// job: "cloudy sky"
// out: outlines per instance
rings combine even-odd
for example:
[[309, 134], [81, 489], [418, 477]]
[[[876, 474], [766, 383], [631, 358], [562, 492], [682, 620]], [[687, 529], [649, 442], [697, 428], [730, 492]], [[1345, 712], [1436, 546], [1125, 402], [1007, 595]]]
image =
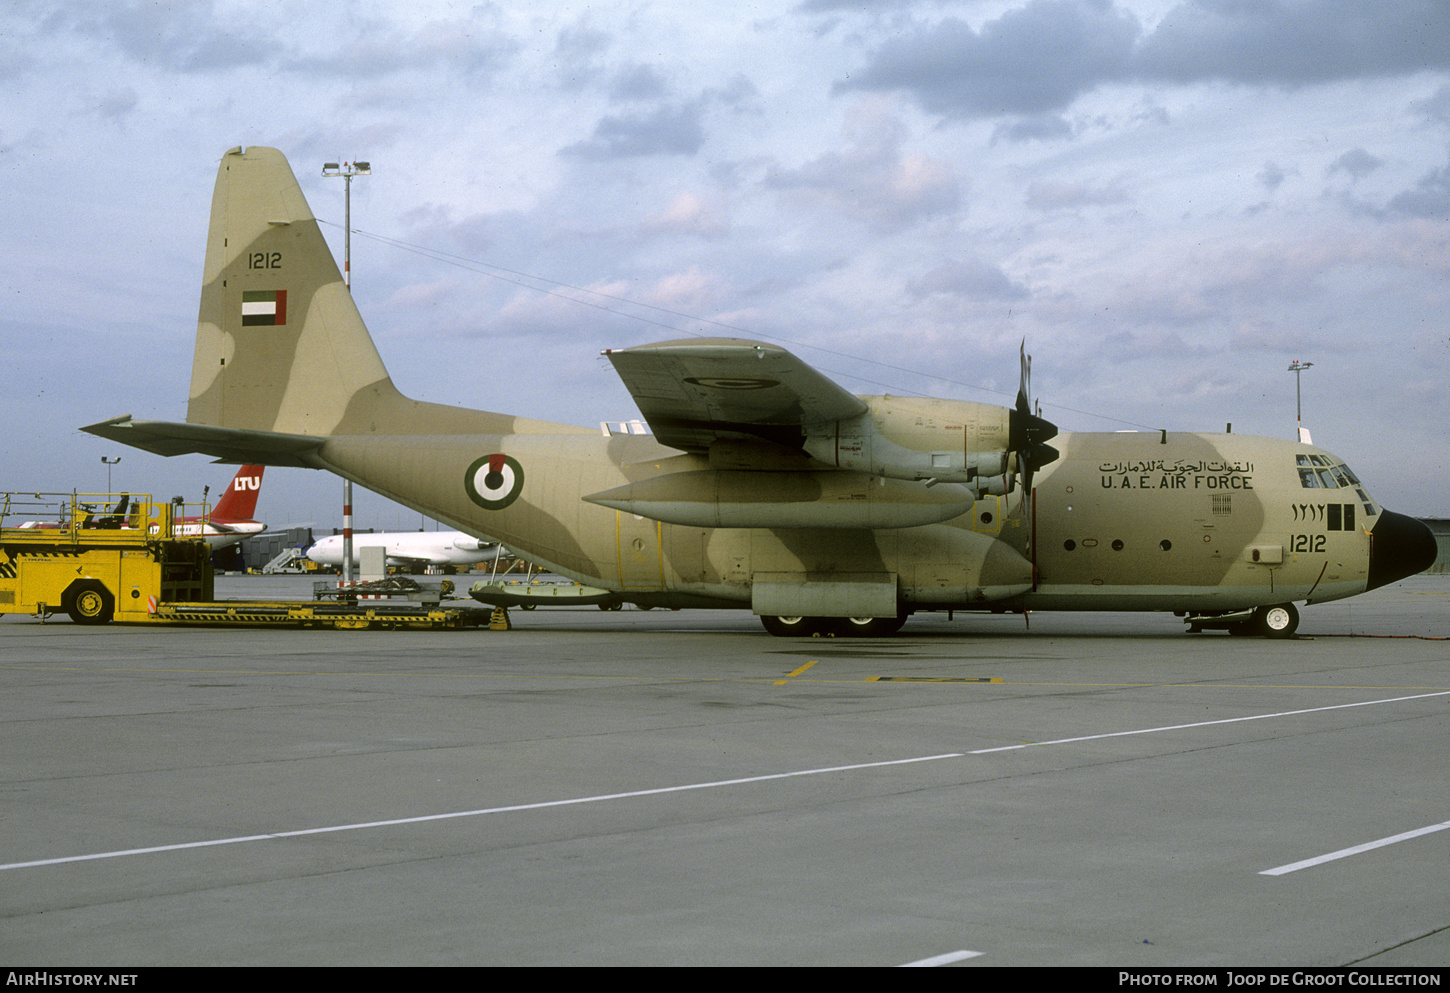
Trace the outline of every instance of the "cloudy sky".
[[[589, 425], [636, 415], [600, 350], [692, 335], [754, 336], [783, 344], [857, 393], [913, 393], [1011, 403], [1021, 340], [1034, 356], [1033, 391], [1063, 430], [1221, 430], [1293, 437], [1296, 359], [1315, 364], [1302, 377], [1304, 418], [1318, 444], [1345, 457], [1385, 505], [1412, 514], [1450, 516], [1450, 390], [1450, 5], [1441, 0], [885, 0], [578, 2], [36, 2], [11, 0], [0, 13], [0, 170], [5, 208], [0, 336], [3, 489], [104, 490], [104, 457], [119, 457], [114, 486], [195, 500], [231, 475], [200, 456], [165, 460], [79, 433], [78, 426], [118, 415], [184, 420], [209, 200], [219, 157], [229, 146], [263, 144], [284, 150], [341, 257], [344, 183], [319, 175], [324, 160], [371, 160], [374, 174], [353, 183], [353, 289], [396, 384], [414, 397]], [[336, 525], [341, 488], [332, 477], [298, 469], [269, 472], [259, 513], [273, 524]], [[418, 527], [418, 515], [360, 493], [358, 527]]]

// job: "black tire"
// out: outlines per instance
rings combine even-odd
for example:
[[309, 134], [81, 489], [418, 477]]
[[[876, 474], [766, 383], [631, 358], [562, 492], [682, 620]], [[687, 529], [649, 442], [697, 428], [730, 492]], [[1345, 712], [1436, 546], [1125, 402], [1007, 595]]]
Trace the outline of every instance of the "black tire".
[[1299, 614], [1296, 607], [1291, 603], [1256, 608], [1253, 615], [1253, 627], [1265, 637], [1272, 639], [1287, 639], [1293, 637], [1299, 624]]
[[105, 624], [113, 619], [115, 602], [113, 595], [97, 580], [81, 580], [71, 584], [64, 593], [62, 602], [66, 612], [76, 624]]
[[769, 615], [760, 615], [761, 622], [770, 634], [779, 637], [807, 637], [820, 632], [824, 629], [826, 619], [813, 617], [788, 617]]
[[836, 631], [848, 637], [884, 637], [892, 635], [899, 631], [906, 621], [905, 614], [892, 617], [864, 617], [836, 618], [833, 625]]

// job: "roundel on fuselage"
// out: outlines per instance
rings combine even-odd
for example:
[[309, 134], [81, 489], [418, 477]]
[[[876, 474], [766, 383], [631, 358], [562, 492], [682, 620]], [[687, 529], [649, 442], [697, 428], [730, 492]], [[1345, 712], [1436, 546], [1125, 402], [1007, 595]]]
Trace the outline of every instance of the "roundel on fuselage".
[[495, 453], [478, 458], [470, 464], [465, 473], [464, 482], [466, 491], [471, 500], [484, 509], [501, 510], [513, 503], [521, 491], [524, 481], [524, 473], [520, 464], [514, 458]]

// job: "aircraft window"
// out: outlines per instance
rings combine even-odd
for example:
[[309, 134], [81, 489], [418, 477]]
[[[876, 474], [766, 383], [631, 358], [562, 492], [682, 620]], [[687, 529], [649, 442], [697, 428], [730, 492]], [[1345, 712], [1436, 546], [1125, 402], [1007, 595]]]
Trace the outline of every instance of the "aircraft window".
[[1302, 454], [1296, 456], [1296, 464], [1300, 466], [1306, 466], [1310, 465], [1309, 456]]
[[1064, 549], [1069, 552], [1074, 550], [1076, 547], [1075, 541], [1069, 539], [1064, 542]]
[[1320, 466], [1325, 466], [1329, 464], [1322, 456], [1314, 455], [1309, 456], [1311, 465]]
[[1333, 478], [1328, 469], [1319, 469], [1317, 471], [1322, 483], [1323, 488], [1337, 488], [1338, 484]]
[[1167, 539], [1163, 539], [1165, 540], [1160, 541], [1160, 547], [1164, 552], [1171, 550], [1172, 546], [1171, 541]]
[[1115, 539], [1112, 543], [1112, 547], [1115, 551], [1119, 551], [1123, 550], [1124, 546], [1123, 541], [1119, 539]]
[[1332, 471], [1339, 486], [1344, 487], [1348, 487], [1352, 485], [1349, 477], [1342, 466], [1334, 466], [1331, 471]]
[[1314, 469], [1310, 468], [1302, 467], [1298, 469], [1302, 488], [1321, 488], [1321, 484], [1319, 478]]
[[1346, 475], [1351, 483], [1356, 486], [1361, 485], [1357, 477], [1347, 465], [1341, 464], [1338, 468]]

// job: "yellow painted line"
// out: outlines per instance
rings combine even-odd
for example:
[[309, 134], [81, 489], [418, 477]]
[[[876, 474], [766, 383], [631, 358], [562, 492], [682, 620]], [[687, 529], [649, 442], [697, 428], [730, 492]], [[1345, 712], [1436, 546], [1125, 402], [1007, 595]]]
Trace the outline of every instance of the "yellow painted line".
[[799, 676], [817, 664], [819, 660], [813, 660], [808, 662], [787, 674], [787, 679], [776, 681], [772, 684], [777, 686], [786, 684], [787, 680]]

